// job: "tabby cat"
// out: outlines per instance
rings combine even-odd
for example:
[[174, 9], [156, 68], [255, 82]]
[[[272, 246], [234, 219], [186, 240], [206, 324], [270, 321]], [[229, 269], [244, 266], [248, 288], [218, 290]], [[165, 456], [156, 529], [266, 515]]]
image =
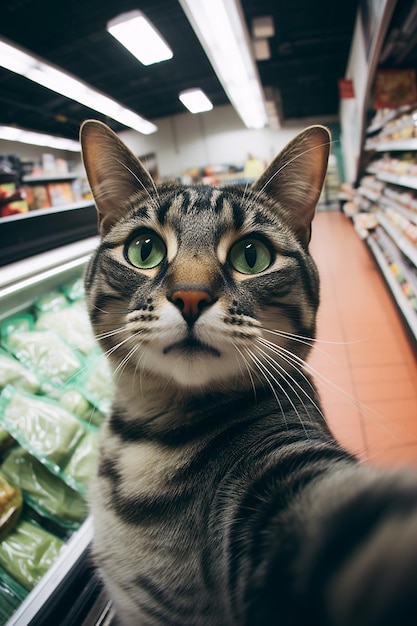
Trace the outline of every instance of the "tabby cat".
[[171, 184], [156, 185], [139, 161], [106, 125], [88, 120], [81, 129], [84, 162], [97, 207], [101, 241], [86, 271], [86, 290], [92, 326], [114, 369], [117, 390], [113, 406], [102, 433], [99, 469], [91, 490], [95, 561], [115, 608], [119, 624], [126, 626], [239, 626], [287, 625], [358, 626], [417, 624], [417, 481], [407, 474], [379, 471], [361, 464], [335, 441], [326, 424], [316, 389], [303, 367], [314, 337], [320, 286], [317, 271], [308, 251], [311, 223], [326, 171], [330, 137], [324, 126], [309, 127], [290, 142], [251, 188]]

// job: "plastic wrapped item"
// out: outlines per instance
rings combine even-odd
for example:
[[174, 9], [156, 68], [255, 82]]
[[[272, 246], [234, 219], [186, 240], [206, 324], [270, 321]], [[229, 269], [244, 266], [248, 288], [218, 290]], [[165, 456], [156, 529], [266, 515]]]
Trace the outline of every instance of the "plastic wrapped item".
[[[3, 425], [20, 445], [41, 462], [53, 473], [61, 478], [71, 487], [84, 496], [86, 489], [86, 467], [90, 462], [94, 467], [96, 460], [96, 448], [93, 436], [85, 438], [86, 434], [98, 436], [97, 429], [84, 423], [51, 399], [32, 395], [17, 391], [12, 387], [6, 387], [0, 397], [0, 419]], [[87, 460], [88, 453], [93, 457]], [[81, 445], [80, 451], [77, 445]]]
[[66, 383], [76, 375], [82, 368], [82, 361], [74, 352], [59, 336], [55, 331], [46, 331], [35, 330], [26, 332], [15, 331], [3, 338], [3, 343], [6, 348], [15, 355], [19, 361], [37, 373], [38, 375], [47, 379], [55, 385], [61, 385]]
[[51, 400], [17, 391], [11, 387], [6, 387], [0, 398], [0, 415], [4, 425], [12, 435], [22, 446], [47, 465], [56, 473], [60, 470], [84, 433], [81, 423], [70, 413]]
[[26, 332], [33, 329], [34, 323], [34, 319], [32, 315], [28, 314], [21, 314], [9, 318], [2, 323], [1, 328], [1, 332], [2, 338], [6, 338], [11, 334], [15, 332]]
[[64, 294], [60, 291], [52, 291], [43, 295], [36, 300], [34, 304], [36, 310], [43, 313], [51, 311], [56, 311], [68, 305], [68, 301]]
[[83, 390], [76, 387], [56, 388], [49, 387], [47, 391], [48, 397], [57, 401], [64, 408], [81, 419], [89, 425], [100, 426], [105, 419], [105, 415], [90, 402], [85, 396]]
[[98, 407], [101, 412], [107, 415], [110, 411], [114, 393], [113, 374], [110, 365], [103, 354], [100, 352], [90, 355], [87, 364], [78, 381], [84, 392], [93, 404]]
[[54, 535], [31, 522], [21, 519], [17, 525], [0, 543], [0, 565], [21, 585], [28, 591], [34, 587], [44, 575], [55, 561], [59, 555], [64, 543]]
[[34, 373], [26, 368], [17, 360], [11, 355], [5, 352], [0, 349], [0, 390], [8, 385], [12, 385], [19, 389], [32, 393], [37, 393], [40, 388], [40, 382]]
[[8, 449], [14, 444], [14, 440], [13, 438], [5, 428], [0, 427], [0, 453], [3, 453]]
[[23, 501], [20, 489], [10, 484], [2, 474], [0, 474], [0, 539], [11, 529], [18, 519], [22, 511]]
[[76, 301], [81, 299], [85, 297], [84, 284], [84, 280], [82, 276], [75, 278], [67, 283], [61, 287], [61, 290], [70, 301]]
[[53, 330], [71, 346], [86, 355], [93, 351], [97, 345], [90, 323], [86, 309], [78, 303], [71, 306], [47, 312], [40, 315], [35, 324], [35, 330]]
[[88, 485], [96, 470], [98, 462], [98, 431], [91, 431], [86, 433], [76, 447], [71, 457], [69, 462], [64, 469], [65, 474], [73, 478], [76, 483], [83, 485], [86, 490]]
[[85, 500], [58, 477], [52, 473], [26, 450], [18, 446], [10, 451], [2, 465], [1, 470], [8, 480], [21, 489], [25, 501], [39, 514], [58, 523], [65, 528], [77, 528], [87, 515], [87, 506]]
[[4, 626], [15, 612], [28, 594], [27, 590], [25, 589], [11, 577], [9, 575], [3, 568], [0, 568], [0, 626]]

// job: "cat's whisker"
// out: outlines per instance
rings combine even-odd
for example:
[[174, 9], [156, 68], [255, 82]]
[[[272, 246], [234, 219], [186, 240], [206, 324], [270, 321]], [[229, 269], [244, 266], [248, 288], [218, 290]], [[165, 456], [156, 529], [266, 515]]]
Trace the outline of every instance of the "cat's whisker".
[[114, 376], [115, 378], [119, 377], [127, 365], [131, 358], [139, 348], [141, 344], [135, 344], [120, 362], [114, 371]]
[[[304, 374], [303, 367], [308, 365], [306, 361], [291, 351], [284, 347], [268, 341], [264, 338], [258, 338], [258, 342], [263, 344], [280, 358], [286, 361], [297, 373], [301, 374], [302, 377], [307, 383], [312, 390], [313, 394], [315, 392], [314, 388], [308, 377]], [[296, 363], [297, 367], [293, 364]]]
[[122, 327], [101, 333], [97, 334], [96, 337], [99, 340], [111, 338], [121, 333], [126, 332], [126, 328], [124, 326]]
[[261, 330], [278, 336], [287, 337], [295, 341], [299, 340], [300, 342], [305, 344], [311, 347], [315, 347], [317, 343], [332, 345], [338, 345], [342, 346], [351, 345], [355, 345], [364, 341], [366, 341], [366, 338], [348, 341], [324, 340], [326, 339], [313, 338], [281, 330], [266, 328], [268, 327], [261, 326], [260, 328]]
[[[287, 381], [291, 390], [295, 395], [303, 408], [310, 421], [311, 421], [311, 416], [305, 403], [295, 388], [294, 384], [299, 387], [307, 398], [317, 408], [314, 402], [283, 366], [282, 366], [274, 360], [271, 363], [271, 356], [258, 346], [257, 345], [257, 350], [268, 362], [268, 366], [274, 370], [282, 379]], [[308, 437], [301, 414], [289, 395], [284, 390], [284, 392], [290, 403], [294, 411], [298, 417], [307, 438]]]
[[[254, 395], [255, 401], [257, 396], [256, 389], [255, 380], [254, 382], [252, 371], [245, 357], [245, 356], [240, 349], [236, 344], [233, 344], [233, 345], [235, 349], [241, 357], [242, 361], [245, 366], [249, 376], [254, 394]], [[240, 360], [238, 360], [240, 367], [241, 363]]]
[[249, 357], [268, 384], [276, 400], [281, 412], [286, 428], [288, 429], [288, 425], [285, 413], [276, 389], [272, 382], [275, 382], [276, 386], [283, 391], [281, 384], [277, 381], [258, 357], [247, 347], [244, 348]]
[[[359, 400], [329, 378], [324, 375], [302, 358], [283, 347], [272, 344], [268, 347], [284, 359], [282, 352], [285, 354], [288, 361], [306, 369], [317, 381], [322, 383], [343, 397], [347, 402], [358, 410], [364, 418], [372, 422], [398, 444], [403, 443], [403, 440], [398, 437], [391, 429], [391, 422], [381, 413], [371, 408]], [[397, 428], [406, 435], [410, 435], [410, 443], [417, 443], [413, 433], [407, 430], [405, 426], [399, 423]], [[261, 338], [259, 341], [264, 342]], [[322, 413], [323, 417], [326, 418]]]
[[[270, 364], [276, 372], [281, 374], [283, 378], [291, 381], [293, 390], [301, 404], [303, 405], [307, 415], [311, 422], [311, 416], [308, 409], [299, 393], [298, 393], [294, 387], [294, 384], [301, 392], [311, 403], [319, 414], [325, 419], [324, 415], [320, 408], [314, 400], [306, 391], [294, 377], [284, 367], [274, 360], [274, 365]], [[275, 352], [286, 362], [294, 369], [299, 373], [299, 369], [294, 368], [285, 357], [279, 354], [279, 351]], [[268, 358], [272, 358], [269, 354], [258, 346], [258, 350]], [[308, 378], [302, 373], [304, 379], [309, 383]], [[262, 343], [262, 340], [257, 340], [261, 343]], [[313, 392], [314, 391], [311, 385], [310, 383]]]
[[324, 349], [320, 346], [316, 345], [316, 341], [318, 343], [330, 345], [350, 345], [350, 343], [358, 343], [356, 342], [339, 342], [327, 340], [318, 340], [300, 335], [295, 334], [284, 331], [269, 329], [263, 326], [259, 328], [264, 332], [266, 332], [285, 339], [305, 345], [310, 348], [314, 348], [316, 351], [325, 356], [331, 361], [336, 362], [336, 359], [332, 356]]

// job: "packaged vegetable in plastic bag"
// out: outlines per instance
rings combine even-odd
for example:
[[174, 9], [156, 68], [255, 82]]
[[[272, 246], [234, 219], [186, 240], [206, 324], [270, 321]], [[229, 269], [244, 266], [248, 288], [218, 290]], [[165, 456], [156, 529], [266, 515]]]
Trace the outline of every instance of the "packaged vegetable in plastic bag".
[[34, 323], [34, 319], [32, 315], [28, 314], [21, 314], [9, 318], [4, 321], [1, 326], [1, 335], [3, 339], [8, 336], [14, 332], [26, 332], [33, 329]]
[[8, 350], [14, 354], [19, 361], [27, 366], [41, 376], [46, 378], [55, 385], [64, 384], [74, 377], [76, 373], [82, 369], [82, 363], [80, 358], [75, 353], [59, 336], [55, 331], [46, 331], [34, 330], [26, 332], [14, 332], [3, 338], [3, 344]]
[[73, 479], [78, 484], [82, 485], [85, 491], [91, 479], [94, 475], [98, 464], [98, 431], [91, 431], [86, 433], [77, 445], [71, 457], [69, 462], [64, 469], [65, 474]]
[[57, 401], [64, 408], [84, 421], [89, 425], [100, 426], [105, 419], [105, 415], [96, 408], [85, 396], [83, 392], [76, 387], [60, 388], [48, 387], [46, 391], [49, 398]]
[[8, 385], [12, 385], [17, 388], [32, 393], [37, 393], [41, 387], [38, 379], [34, 373], [26, 368], [16, 359], [10, 354], [0, 349], [0, 390]]
[[61, 290], [70, 301], [80, 300], [84, 297], [85, 293], [84, 288], [84, 279], [82, 275], [73, 279], [62, 286]]
[[0, 419], [10, 433], [21, 445], [49, 467], [54, 473], [58, 473], [85, 432], [82, 425], [77, 418], [50, 399], [31, 395], [24, 392], [20, 392], [11, 387], [6, 387], [0, 397]]
[[39, 312], [56, 311], [68, 305], [68, 301], [64, 294], [61, 291], [55, 290], [44, 294], [37, 299], [34, 304], [35, 310]]
[[87, 515], [87, 506], [84, 499], [57, 476], [52, 473], [26, 450], [19, 446], [10, 451], [2, 465], [1, 470], [8, 480], [21, 489], [25, 501], [39, 514], [58, 523], [65, 528], [77, 528]]
[[27, 596], [28, 592], [18, 583], [2, 568], [0, 568], [0, 625], [4, 626]]
[[77, 380], [88, 398], [99, 408], [102, 413], [108, 414], [110, 411], [114, 393], [113, 374], [109, 364], [102, 352], [98, 352], [93, 354], [88, 358], [86, 367]]
[[0, 565], [17, 581], [27, 590], [31, 590], [40, 580], [56, 560], [65, 544], [53, 534], [26, 520], [22, 519], [17, 525], [0, 543]]
[[58, 310], [49, 311], [39, 316], [35, 324], [35, 330], [53, 330], [71, 346], [86, 355], [93, 351], [97, 345], [90, 323], [87, 311], [84, 307], [77, 303]]

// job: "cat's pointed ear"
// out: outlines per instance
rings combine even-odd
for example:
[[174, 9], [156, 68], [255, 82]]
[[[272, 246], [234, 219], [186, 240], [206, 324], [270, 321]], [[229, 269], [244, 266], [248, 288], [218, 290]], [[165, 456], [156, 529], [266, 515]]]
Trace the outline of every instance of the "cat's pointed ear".
[[154, 188], [154, 183], [149, 173], [116, 134], [107, 125], [95, 120], [87, 120], [82, 125], [80, 131], [80, 140], [84, 165], [97, 208], [100, 234], [104, 235], [123, 215], [123, 207], [132, 196], [143, 191], [149, 194]]
[[252, 187], [255, 192], [264, 192], [287, 210], [291, 221], [290, 225], [303, 245], [307, 248], [311, 235], [311, 223], [320, 195], [326, 174], [331, 138], [330, 133], [327, 128], [319, 125], [308, 127], [293, 139], [274, 160]]

